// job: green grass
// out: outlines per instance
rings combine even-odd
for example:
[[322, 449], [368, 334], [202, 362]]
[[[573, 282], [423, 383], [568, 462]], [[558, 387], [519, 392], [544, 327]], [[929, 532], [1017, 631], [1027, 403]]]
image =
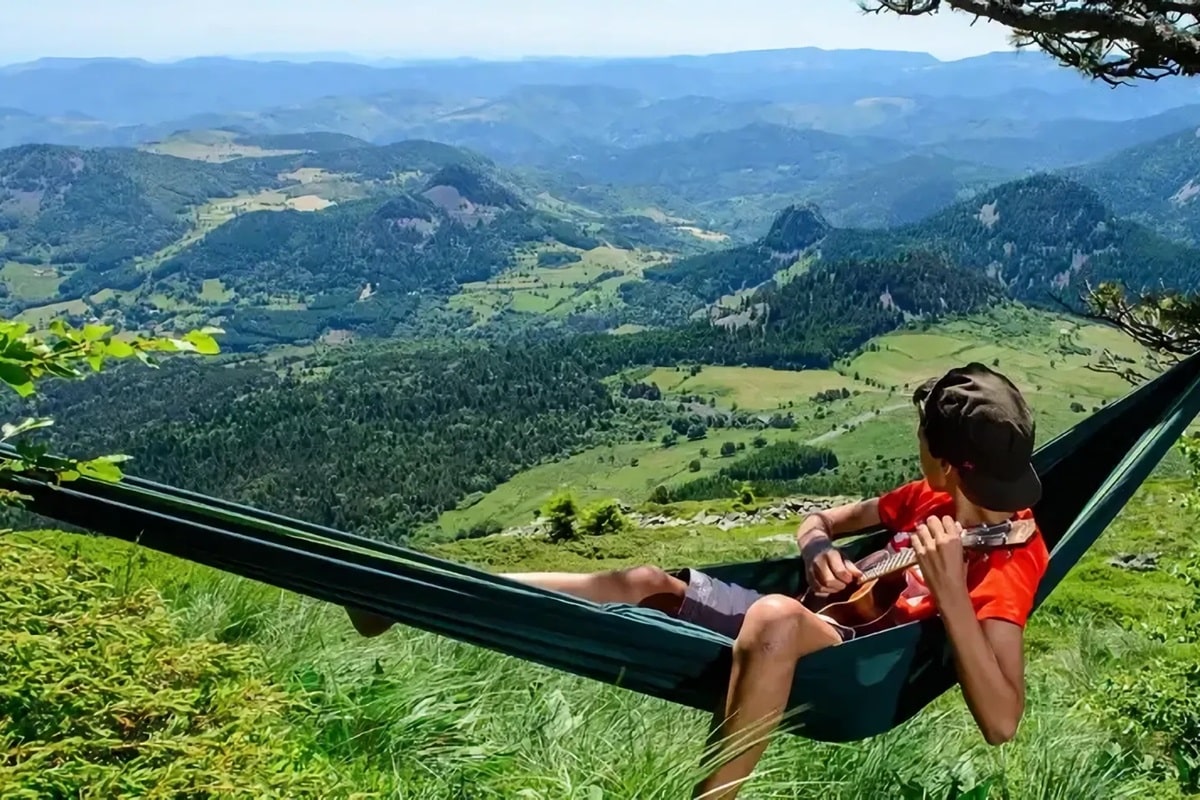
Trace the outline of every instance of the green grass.
[[[611, 307], [620, 302], [616, 292], [620, 285], [641, 275], [645, 267], [660, 260], [659, 256], [649, 253], [641, 253], [604, 246], [580, 253], [582, 260], [562, 267], [537, 267], [537, 253], [526, 254], [520, 258], [517, 265], [485, 282], [467, 283], [448, 301], [451, 308], [472, 310], [478, 324], [486, 322], [504, 309], [525, 313], [565, 316], [591, 308]], [[621, 275], [599, 280], [602, 273], [617, 270]], [[559, 251], [569, 249], [556, 246], [540, 250]]]
[[678, 395], [697, 395], [716, 398], [724, 408], [735, 404], [739, 409], [769, 411], [786, 408], [789, 402], [801, 406], [808, 406], [813, 395], [826, 390], [844, 388], [875, 393], [880, 391], [831, 370], [787, 371], [756, 367], [728, 367], [706, 365], [697, 375], [691, 376], [687, 367], [673, 368], [661, 367], [638, 379], [643, 382], [656, 384], [665, 392]]
[[226, 288], [220, 279], [205, 279], [202, 285], [202, 289], [199, 296], [202, 301], [209, 301], [219, 303], [228, 302], [233, 296], [233, 291]]
[[55, 298], [63, 278], [55, 267], [42, 265], [37, 266], [15, 262], [6, 262], [0, 272], [0, 279], [6, 284], [10, 294], [17, 299], [36, 302]]
[[78, 300], [63, 301], [25, 309], [14, 317], [16, 321], [28, 323], [35, 328], [44, 328], [54, 320], [70, 314], [83, 315], [88, 313], [89, 307], [84, 300]]
[[142, 145], [140, 149], [154, 153], [195, 160], [219, 163], [242, 158], [255, 158], [297, 154], [303, 152], [298, 150], [270, 150], [251, 145], [235, 143], [236, 134], [227, 131], [213, 130], [198, 130], [175, 134], [160, 141]]
[[[721, 443], [727, 441], [749, 444], [758, 433], [748, 430], [711, 431], [708, 439], [692, 442], [683, 440], [671, 448], [665, 448], [658, 442], [634, 442], [593, 449], [559, 462], [542, 465], [522, 472], [476, 503], [464, 509], [445, 512], [439, 519], [436, 528], [446, 536], [488, 520], [493, 520], [507, 526], [528, 523], [538, 511], [559, 489], [568, 488], [583, 502], [612, 498], [627, 498], [643, 501], [657, 485], [688, 477], [698, 477], [715, 472], [726, 461], [718, 456]], [[700, 458], [700, 449], [710, 450], [709, 458], [701, 458], [702, 470], [697, 473], [689, 473], [687, 466], [691, 460]], [[795, 435], [790, 432], [768, 431], [762, 434], [770, 441]]]
[[[262, 665], [255, 674], [294, 699], [274, 725], [276, 742], [306, 748], [305, 760], [331, 773], [320, 789], [293, 788], [290, 797], [523, 798], [679, 798], [688, 796], [709, 720], [704, 714], [414, 630], [400, 628], [372, 641], [356, 639], [340, 609], [158, 555], [123, 542], [41, 532], [14, 537], [49, 548], [66, 560], [77, 548], [87, 563], [111, 570], [106, 582], [116, 596], [156, 585], [163, 594], [176, 640], [247, 649]], [[949, 797], [953, 781], [978, 798], [1182, 798], [1154, 739], [1120, 734], [1130, 722], [1109, 704], [1107, 681], [1125, 679], [1161, 649], [1136, 626], [1160, 624], [1193, 590], [1165, 570], [1194, 549], [1194, 516], [1178, 508], [1178, 483], [1152, 482], [1145, 486], [1029, 625], [1028, 709], [1017, 739], [1001, 748], [986, 748], [955, 689], [896, 730], [870, 740], [834, 746], [785, 735], [774, 740], [742, 796], [756, 798]], [[566, 568], [587, 569], [643, 561], [696, 564], [700, 547], [726, 558], [756, 557], [786, 546], [756, 542], [754, 530], [636, 531], [577, 544], [461, 542], [436, 547], [438, 553], [495, 569]], [[1152, 547], [1163, 554], [1164, 571], [1145, 573], [1122, 572], [1106, 565], [1108, 554]], [[245, 764], [236, 779], [248, 788], [281, 768], [265, 754]], [[0, 597], [22, 597], [12, 591], [25, 577], [19, 569], [0, 572]], [[232, 675], [211, 684], [221, 697], [246, 679]], [[55, 597], [69, 607], [74, 589], [54, 576]], [[91, 764], [107, 764], [113, 753], [101, 748], [88, 758]], [[136, 637], [127, 645], [134, 650], [148, 646]], [[18, 666], [9, 675], [38, 675]], [[66, 750], [67, 764], [84, 755]]]
[[[1038, 387], [1078, 394], [1089, 399], [1112, 397], [1128, 388], [1117, 376], [1096, 372], [1086, 368], [1105, 350], [1133, 358], [1140, 363], [1145, 350], [1115, 329], [1043, 312], [1008, 307], [1004, 311], [940, 325], [926, 332], [899, 332], [878, 338], [878, 352], [864, 352], [844, 367], [845, 371], [871, 377], [886, 385], [912, 388], [925, 379], [970, 361], [979, 361], [1002, 371], [1025, 391], [1041, 391]], [[1063, 330], [1077, 346], [1092, 350], [1091, 355], [1064, 352], [1059, 348]]]
[[[1119, 377], [1087, 369], [1103, 348], [1139, 359], [1143, 351], [1113, 330], [1044, 313], [1012, 308], [968, 320], [944, 323], [926, 332], [899, 331], [875, 339], [878, 351], [868, 350], [831, 370], [783, 371], [760, 368], [705, 366], [693, 377], [687, 368], [632, 369], [625, 378], [656, 383], [668, 398], [685, 394], [716, 398], [717, 409], [792, 413], [797, 422], [796, 430], [767, 429], [761, 433], [767, 440], [797, 439], [831, 447], [842, 462], [874, 462], [879, 454], [887, 458], [912, 455], [915, 445], [911, 389], [928, 377], [971, 360], [995, 363], [1026, 392], [1038, 422], [1039, 440], [1043, 442], [1081, 420], [1092, 409], [1127, 392], [1130, 387]], [[489, 521], [506, 527], [528, 523], [548, 499], [561, 489], [571, 489], [582, 502], [613, 498], [636, 504], [644, 502], [655, 487], [713, 474], [724, 463], [717, 455], [723, 441], [748, 443], [760, 432], [712, 429], [707, 439], [663, 449], [657, 441], [635, 442], [600, 448], [520, 473], [468, 507], [445, 512], [428, 531], [444, 537]], [[844, 388], [859, 394], [822, 405], [819, 410], [809, 399], [822, 390]], [[1059, 330], [1072, 330], [1071, 341], [1093, 350], [1092, 356], [1059, 352]], [[697, 474], [687, 469], [702, 447], [711, 451]], [[1071, 411], [1073, 402], [1082, 405], [1084, 412]]]

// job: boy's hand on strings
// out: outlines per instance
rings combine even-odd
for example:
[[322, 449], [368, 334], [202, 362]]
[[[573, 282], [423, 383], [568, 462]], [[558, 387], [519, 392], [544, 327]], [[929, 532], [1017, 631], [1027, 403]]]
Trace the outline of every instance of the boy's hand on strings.
[[819, 536], [807, 542], [803, 548], [803, 554], [806, 570], [806, 579], [808, 587], [818, 594], [831, 594], [841, 591], [861, 579], [864, 575], [853, 562], [844, 558], [840, 552], [827, 537]]

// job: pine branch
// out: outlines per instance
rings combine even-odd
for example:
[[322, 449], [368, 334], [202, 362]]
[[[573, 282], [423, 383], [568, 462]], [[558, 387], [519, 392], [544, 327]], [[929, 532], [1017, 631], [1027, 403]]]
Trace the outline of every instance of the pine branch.
[[[944, 0], [950, 9], [999, 23], [1013, 30], [1013, 43], [1018, 47], [1036, 45], [1063, 64], [1115, 86], [1132, 78], [1153, 81], [1172, 75], [1200, 75], [1200, 4], [1177, 0]], [[864, 0], [859, 5], [868, 13], [889, 12], [904, 16], [919, 16], [939, 11], [943, 0]]]
[[1087, 318], [1111, 324], [1156, 353], [1165, 356], [1185, 356], [1200, 351], [1200, 297], [1182, 295], [1177, 292], [1158, 294], [1144, 294], [1131, 302], [1121, 288], [1111, 284], [1103, 284], [1094, 290], [1089, 287], [1087, 296], [1088, 310], [1082, 313]]

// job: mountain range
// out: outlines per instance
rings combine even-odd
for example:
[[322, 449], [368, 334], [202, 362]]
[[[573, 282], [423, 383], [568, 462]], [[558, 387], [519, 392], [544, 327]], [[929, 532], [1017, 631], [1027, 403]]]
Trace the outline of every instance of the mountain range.
[[796, 291], [823, 270], [870, 262], [913, 275], [932, 274], [905, 264], [951, 264], [1030, 304], [1072, 298], [1089, 281], [1117, 279], [1134, 286], [1195, 283], [1200, 165], [1193, 153], [1200, 124], [1200, 93], [1184, 81], [1113, 90], [1085, 80], [1035, 53], [997, 54], [949, 62], [915, 53], [800, 49], [693, 57], [388, 64], [201, 59], [162, 64], [123, 59], [49, 59], [0, 69], [0, 142], [23, 142], [0, 152], [0, 302], [8, 314], [101, 314], [135, 327], [217, 322], [229, 328], [233, 347], [303, 342], [339, 333], [382, 336], [425, 331], [611, 330], [630, 325], [663, 329], [738, 316], [761, 293]]
[[[1060, 318], [1016, 306], [1062, 309], [1095, 281], [1194, 289], [1200, 276], [1200, 168], [1195, 155], [1200, 97], [1187, 80], [1116, 90], [1090, 83], [1030, 52], [948, 62], [913, 53], [796, 50], [678, 58], [382, 64], [195, 59], [168, 65], [122, 60], [50, 60], [0, 69], [0, 191], [0, 314], [39, 326], [54, 318], [99, 319], [130, 330], [159, 332], [215, 324], [223, 328], [221, 369], [188, 361], [153, 374], [129, 368], [46, 395], [73, 447], [128, 447], [155, 476], [225, 493], [341, 526], [377, 524], [394, 539], [532, 466], [615, 443], [641, 442], [629, 468], [657, 460], [684, 475], [691, 457], [673, 465], [670, 439], [709, 424], [786, 427], [793, 400], [831, 433], [857, 425], [867, 406], [826, 419], [822, 390], [789, 383], [753, 414], [731, 407], [734, 395], [685, 397], [682, 380], [712, 365], [821, 370], [838, 388], [880, 389], [883, 376], [850, 383], [846, 359], [889, 331], [981, 314], [1032, 329], [1038, 342], [1056, 341]], [[614, 391], [615, 378], [651, 381], [658, 366], [682, 379], [651, 403]], [[880, 392], [902, 402], [904, 376]]]

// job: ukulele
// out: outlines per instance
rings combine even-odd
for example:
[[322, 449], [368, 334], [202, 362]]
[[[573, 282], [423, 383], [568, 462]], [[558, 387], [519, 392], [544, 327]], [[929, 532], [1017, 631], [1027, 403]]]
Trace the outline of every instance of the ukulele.
[[[825, 595], [807, 589], [800, 602], [815, 613], [831, 618], [839, 624], [853, 629], [859, 634], [871, 633], [889, 626], [887, 618], [905, 586], [903, 571], [917, 563], [915, 551], [910, 547], [894, 552], [885, 549], [873, 552], [854, 564], [864, 573], [860, 582], [836, 593]], [[1036, 530], [1035, 521], [1026, 519], [979, 526], [964, 530], [962, 534], [963, 547], [978, 550], [1016, 547], [1028, 541]]]

